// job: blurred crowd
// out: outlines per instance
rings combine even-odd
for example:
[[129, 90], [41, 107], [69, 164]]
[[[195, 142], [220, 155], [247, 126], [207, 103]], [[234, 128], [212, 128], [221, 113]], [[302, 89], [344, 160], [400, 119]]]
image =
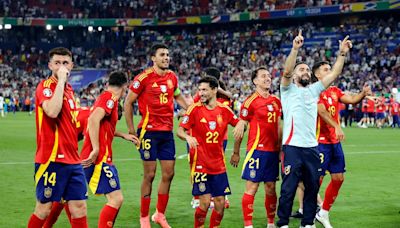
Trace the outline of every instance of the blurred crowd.
[[[210, 66], [218, 67], [222, 73], [222, 79], [240, 104], [252, 91], [251, 71], [259, 66], [267, 66], [273, 78], [272, 92], [278, 95], [279, 82], [286, 56], [290, 50], [291, 42], [297, 31], [297, 27], [289, 27], [284, 30], [265, 30], [257, 25], [227, 25], [222, 28], [206, 28], [199, 28], [193, 31], [179, 30], [165, 30], [161, 31], [151, 30], [120, 31], [110, 30], [92, 33], [83, 28], [78, 28], [68, 31], [44, 31], [32, 33], [31, 29], [10, 30], [0, 34], [0, 43], [5, 43], [9, 40], [13, 40], [20, 45], [9, 49], [0, 49], [0, 94], [17, 104], [27, 103], [34, 94], [35, 87], [39, 81], [51, 73], [47, 68], [47, 51], [42, 50], [44, 44], [62, 45], [71, 48], [76, 68], [105, 68], [111, 70], [124, 70], [132, 78], [139, 72], [150, 65], [149, 50], [152, 43], [162, 41], [170, 47], [171, 67], [178, 75], [181, 89], [189, 94], [195, 93], [201, 70]], [[342, 90], [349, 92], [358, 92], [365, 84], [369, 84], [375, 93], [390, 93], [393, 88], [400, 87], [400, 22], [394, 18], [375, 19], [339, 26], [325, 27], [310, 22], [302, 25], [303, 34], [306, 44], [299, 54], [298, 60], [305, 61], [311, 65], [316, 61], [325, 60], [334, 63], [338, 44], [336, 37], [326, 39], [323, 43], [309, 44], [306, 40], [312, 40], [327, 31], [342, 37], [347, 34], [353, 34], [354, 46], [337, 83]], [[90, 105], [105, 84], [101, 81], [91, 84], [77, 93], [85, 105]], [[23, 106], [18, 105], [17, 109]]]
[[250, 11], [268, 10], [269, 11], [294, 8], [299, 7], [305, 7], [331, 5], [343, 3], [360, 2], [366, 2], [361, 0], [346, 0], [342, 1], [336, 0], [248, 0], [168, 0], [159, 1], [153, 0], [76, 0], [2, 0], [0, 4], [0, 17], [17, 17], [54, 18], [155, 18], [164, 19], [168, 17], [193, 16], [202, 15], [218, 15]]

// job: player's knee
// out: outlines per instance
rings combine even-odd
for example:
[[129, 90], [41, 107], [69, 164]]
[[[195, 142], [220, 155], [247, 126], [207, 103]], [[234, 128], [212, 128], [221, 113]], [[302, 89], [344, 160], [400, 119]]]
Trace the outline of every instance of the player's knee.
[[148, 173], [144, 173], [144, 181], [151, 183], [152, 183], [155, 177], [155, 172], [146, 172]]
[[34, 214], [41, 219], [44, 219], [48, 217], [51, 211], [51, 207], [52, 203], [50, 202], [51, 203], [41, 204], [38, 203], [35, 208]]
[[124, 199], [122, 194], [117, 194], [119, 195], [116, 195], [110, 198], [108, 203], [113, 207], [116, 208], [120, 208], [122, 206]]
[[162, 177], [163, 181], [169, 182], [172, 181], [172, 180], [174, 176], [174, 171], [172, 168], [171, 170], [167, 170], [162, 173]]
[[86, 201], [82, 200], [78, 200], [80, 201], [69, 201], [68, 204], [72, 219], [73, 218], [80, 218], [86, 216], [87, 212], [87, 210]]
[[343, 182], [344, 180], [344, 175], [342, 174], [338, 175], [332, 175], [332, 180], [340, 182]]
[[207, 211], [210, 205], [211, 201], [211, 199], [201, 199], [200, 202], [199, 206], [203, 211]]
[[274, 182], [266, 182], [265, 185], [265, 191], [266, 195], [267, 195], [271, 196], [276, 195], [275, 184]]

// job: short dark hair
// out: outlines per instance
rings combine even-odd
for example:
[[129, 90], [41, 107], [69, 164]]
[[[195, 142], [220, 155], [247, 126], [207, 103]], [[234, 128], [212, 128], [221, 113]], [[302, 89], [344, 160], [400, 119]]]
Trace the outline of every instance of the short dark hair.
[[294, 69], [299, 65], [304, 64], [308, 66], [308, 64], [306, 62], [302, 61], [298, 62], [297, 62], [294, 67], [293, 69]]
[[120, 71], [115, 71], [110, 73], [108, 83], [111, 86], [115, 86], [120, 87], [127, 83], [127, 78], [125, 73]]
[[318, 61], [320, 62], [315, 63], [312, 68], [312, 73], [315, 74], [316, 70], [317, 70], [323, 65], [329, 65], [329, 62], [327, 61]]
[[62, 47], [58, 47], [51, 49], [48, 54], [50, 60], [54, 55], [61, 55], [65, 56], [66, 55], [72, 58], [72, 53], [69, 49]]
[[202, 78], [201, 78], [198, 83], [200, 85], [202, 83], [208, 83], [212, 90], [213, 89], [218, 88], [219, 84], [218, 85], [218, 80], [215, 78], [210, 76], [206, 76]]
[[220, 74], [221, 74], [219, 70], [217, 69], [219, 68], [213, 67], [208, 67], [204, 69], [204, 73], [205, 75], [203, 76], [210, 76], [216, 78], [218, 81], [220, 78]]
[[150, 56], [155, 56], [158, 49], [169, 49], [168, 46], [162, 43], [155, 43], [157, 44], [153, 44], [150, 49]]
[[263, 66], [262, 66], [260, 67], [259, 67], [252, 72], [251, 76], [251, 80], [253, 83], [254, 84], [253, 80], [257, 77], [259, 71], [262, 70], [266, 70], [268, 71], [267, 67]]

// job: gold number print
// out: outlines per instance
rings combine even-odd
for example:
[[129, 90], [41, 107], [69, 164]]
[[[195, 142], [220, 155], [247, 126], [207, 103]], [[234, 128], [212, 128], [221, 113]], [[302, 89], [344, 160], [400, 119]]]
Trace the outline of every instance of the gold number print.
[[323, 153], [319, 153], [319, 158], [320, 156], [321, 165], [324, 161], [324, 154]]
[[168, 103], [168, 96], [167, 98], [168, 94], [169, 93], [161, 93], [159, 99], [160, 97], [160, 104], [164, 104]]
[[46, 171], [43, 175], [44, 179], [44, 185], [47, 186], [49, 182], [52, 186], [55, 186], [56, 182], [56, 174], [57, 173], [53, 172], [49, 175], [48, 171], [47, 173]]
[[107, 166], [103, 167], [103, 169], [104, 173], [105, 171], [106, 177], [110, 178], [114, 176], [113, 175], [112, 171], [111, 171], [109, 166]]
[[332, 117], [333, 116], [334, 116], [336, 111], [335, 106], [330, 106], [328, 109], [328, 110]]
[[275, 123], [276, 121], [276, 112], [268, 112], [268, 123]]
[[254, 169], [254, 162], [255, 164], [255, 169], [259, 169], [259, 158], [255, 159], [254, 158], [250, 158], [249, 163], [249, 167], [250, 169]]
[[202, 182], [206, 182], [207, 180], [207, 174], [205, 173], [195, 172], [194, 175], [194, 182], [197, 183]]
[[149, 150], [151, 147], [151, 139], [142, 139], [141, 143], [142, 149], [147, 150]]
[[219, 133], [217, 132], [212, 133], [212, 131], [211, 133], [210, 131], [206, 133], [206, 143], [218, 143], [218, 139]]

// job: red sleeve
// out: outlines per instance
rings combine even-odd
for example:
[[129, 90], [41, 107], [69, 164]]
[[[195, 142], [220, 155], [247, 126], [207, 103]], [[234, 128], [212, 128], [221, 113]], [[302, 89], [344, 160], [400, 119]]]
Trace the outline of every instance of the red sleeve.
[[278, 114], [280, 118], [282, 115], [282, 107], [281, 102], [277, 97], [276, 99], [279, 109]]
[[195, 121], [194, 120], [195, 115], [193, 114], [196, 112], [196, 108], [193, 109], [189, 108], [188, 107], [188, 111], [185, 114], [181, 121], [180, 126], [181, 127], [187, 130], [192, 128], [193, 125]]
[[104, 109], [107, 115], [110, 115], [115, 105], [118, 105], [116, 100], [113, 97], [111, 93], [106, 92], [106, 93], [101, 94], [98, 99], [99, 99], [97, 104], [96, 107], [100, 107], [100, 108]]
[[323, 91], [320, 95], [318, 102], [318, 104], [324, 104], [323, 98], [325, 94]]
[[241, 108], [240, 117], [240, 119], [247, 121], [250, 121], [252, 118], [254, 114], [253, 107], [252, 109], [252, 104], [250, 104], [248, 108], [245, 108], [244, 104], [245, 104], [247, 100], [243, 103], [243, 104]]
[[229, 124], [232, 126], [236, 126], [239, 121], [239, 120], [232, 110], [228, 107], [226, 107], [227, 112], [228, 114], [227, 113], [228, 118], [227, 119], [229, 120]]
[[55, 87], [56, 84], [52, 83], [49, 85], [45, 87], [44, 86], [44, 85], [46, 81], [42, 81], [38, 86], [36, 90], [36, 95], [38, 103], [41, 106], [44, 101], [51, 99], [54, 93]]
[[135, 77], [129, 88], [131, 91], [139, 95], [140, 95], [144, 88], [145, 88], [145, 84], [147, 76], [146, 78], [145, 78], [141, 81], [138, 79], [140, 75], [139, 75]]
[[337, 88], [337, 95], [339, 100], [342, 96], [344, 96], [345, 95], [343, 91], [341, 89]]

